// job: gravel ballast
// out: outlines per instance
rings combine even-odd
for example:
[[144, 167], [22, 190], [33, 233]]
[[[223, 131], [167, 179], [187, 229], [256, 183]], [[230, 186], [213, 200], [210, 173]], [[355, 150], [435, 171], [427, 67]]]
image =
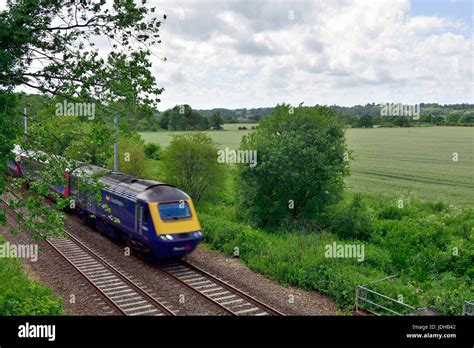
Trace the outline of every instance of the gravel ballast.
[[[124, 246], [110, 240], [98, 232], [83, 224], [81, 220], [73, 214], [68, 214], [65, 224], [65, 229], [79, 239], [90, 248], [172, 310], [178, 315], [227, 315], [223, 311], [170, 278], [158, 270], [157, 265], [145, 261], [133, 255], [128, 255]], [[338, 311], [336, 304], [332, 300], [313, 291], [306, 291], [292, 287], [285, 287], [251, 270], [239, 260], [200, 246], [186, 260], [212, 274], [287, 315], [335, 315]], [[22, 260], [28, 270], [30, 277], [52, 288], [55, 294], [63, 297], [64, 311], [66, 315], [117, 315], [112, 309], [90, 284], [81, 277], [74, 268], [63, 259], [45, 242], [38, 242], [25, 232], [15, 235], [8, 233], [16, 224], [14, 214], [10, 209], [6, 209], [8, 225], [0, 228], [0, 232], [10, 243], [23, 244], [38, 243], [41, 251], [37, 262]], [[76, 301], [71, 304], [71, 297]]]
[[338, 311], [337, 307], [334, 301], [314, 291], [307, 291], [293, 287], [285, 287], [251, 270], [241, 261], [237, 258], [233, 258], [201, 246], [196, 249], [194, 253], [188, 256], [187, 260], [193, 264], [204, 269], [228, 282], [252, 296], [262, 301], [287, 315], [336, 315]]

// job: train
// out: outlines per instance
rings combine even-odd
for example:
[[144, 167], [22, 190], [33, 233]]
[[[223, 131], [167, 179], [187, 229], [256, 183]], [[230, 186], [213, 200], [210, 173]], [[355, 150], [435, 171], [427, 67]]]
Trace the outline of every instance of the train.
[[[153, 256], [158, 259], [169, 259], [182, 258], [194, 251], [203, 238], [203, 234], [199, 220], [193, 201], [189, 195], [172, 185], [156, 181], [142, 179], [93, 165], [77, 162], [77, 166], [71, 171], [65, 169], [63, 182], [57, 185], [53, 185], [49, 188], [65, 198], [70, 198], [73, 203], [74, 211], [90, 226], [115, 239], [119, 239], [143, 255]], [[13, 176], [34, 175], [47, 164], [43, 153], [22, 150], [18, 145], [12, 151], [15, 156], [15, 161], [8, 161], [8, 172]], [[93, 180], [94, 177], [98, 177], [99, 188], [91, 191], [91, 187], [97, 187]], [[100, 189], [100, 200], [95, 198]]]

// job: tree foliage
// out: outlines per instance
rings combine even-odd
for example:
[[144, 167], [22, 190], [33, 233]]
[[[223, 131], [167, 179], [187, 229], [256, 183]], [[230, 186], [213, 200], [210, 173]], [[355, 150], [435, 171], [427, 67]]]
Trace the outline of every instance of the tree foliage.
[[206, 130], [210, 128], [209, 119], [195, 111], [187, 104], [177, 105], [172, 108], [167, 110], [160, 115], [158, 122], [161, 128], [174, 131], [193, 131]]
[[[110, 158], [113, 135], [111, 129], [113, 114], [137, 113], [137, 118], [149, 118], [161, 92], [152, 73], [150, 58], [153, 46], [160, 43], [159, 29], [162, 21], [154, 14], [155, 9], [145, 6], [146, 1], [138, 2], [130, 0], [108, 2], [104, 1], [8, 0], [6, 11], [0, 12], [0, 121], [2, 128], [0, 139], [0, 162], [2, 166], [8, 159], [15, 140], [25, 150], [35, 150], [48, 165], [35, 176], [26, 176], [15, 181], [16, 191], [21, 192], [22, 183], [29, 183], [29, 193], [23, 204], [31, 213], [21, 217], [21, 224], [37, 237], [61, 233], [63, 215], [43, 203], [43, 196], [54, 186], [64, 181], [64, 170], [74, 170], [76, 160], [102, 165]], [[75, 103], [86, 102], [95, 105], [98, 116], [90, 122], [79, 115], [58, 116], [55, 112], [55, 102], [65, 100]], [[15, 106], [9, 92], [20, 86], [31, 88], [48, 97], [38, 96]], [[30, 126], [27, 136], [21, 135], [21, 109], [27, 105]], [[100, 50], [94, 46], [98, 39], [110, 42], [110, 51]], [[64, 208], [70, 203], [55, 194], [58, 209]]]
[[217, 163], [217, 148], [208, 135], [201, 133], [189, 133], [174, 136], [171, 142], [165, 150], [163, 157], [163, 168], [166, 181], [178, 187], [189, 194], [194, 200], [209, 199], [215, 198], [221, 191], [223, 187], [225, 174], [225, 165]]
[[157, 143], [150, 143], [146, 144], [144, 149], [146, 157], [149, 159], [156, 160], [160, 160], [162, 156], [162, 151], [163, 153], [161, 146]]
[[[119, 138], [118, 155], [118, 167], [119, 171], [139, 178], [146, 178], [147, 167], [146, 163], [147, 159], [143, 143], [135, 141], [131, 139], [123, 138]], [[112, 169], [114, 160], [112, 155], [108, 161], [108, 167]]]
[[[130, 0], [113, 2], [112, 7], [105, 1], [79, 1], [33, 0], [28, 1], [10, 0], [8, 4], [8, 10], [0, 13], [0, 86], [8, 90], [20, 85], [27, 86], [52, 95], [73, 96], [93, 99], [102, 103], [126, 99], [130, 102], [139, 101], [148, 104], [156, 102], [156, 96], [163, 91], [155, 86], [155, 79], [151, 73], [149, 58], [151, 54], [150, 47], [160, 43], [159, 32], [161, 21], [153, 15], [154, 9], [139, 5]], [[95, 47], [94, 41], [97, 37], [106, 38], [111, 42], [111, 52], [104, 58]], [[32, 71], [32, 65], [41, 67]]]
[[278, 105], [270, 116], [262, 120], [258, 129], [242, 139], [241, 150], [257, 150], [258, 164], [254, 167], [244, 164], [239, 164], [240, 176], [240, 204], [243, 212], [257, 225], [271, 227], [286, 224], [302, 224], [311, 223], [321, 213], [326, 211], [331, 204], [339, 200], [343, 189], [343, 179], [348, 173], [347, 151], [343, 126], [336, 119], [334, 111], [326, 107], [303, 107], [293, 108], [288, 105]]
[[222, 130], [223, 128], [223, 120], [220, 115], [220, 112], [215, 112], [217, 113], [212, 114], [210, 120], [210, 127], [215, 130]]

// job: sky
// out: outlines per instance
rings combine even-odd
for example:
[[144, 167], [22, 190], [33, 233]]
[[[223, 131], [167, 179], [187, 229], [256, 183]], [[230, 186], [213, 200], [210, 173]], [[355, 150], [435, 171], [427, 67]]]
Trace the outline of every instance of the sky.
[[[284, 102], [297, 105], [303, 101], [305, 105], [324, 104], [350, 105], [392, 102], [411, 104], [424, 102], [451, 103], [474, 102], [473, 65], [473, 0], [227, 0], [148, 0], [149, 6], [156, 6], [158, 13], [167, 15], [161, 30], [162, 44], [153, 49], [152, 68], [159, 87], [165, 87], [158, 109], [163, 110], [178, 104], [190, 104], [194, 109], [268, 107]], [[111, 48], [102, 40], [103, 53]], [[0, 0], [0, 11], [4, 6]]]

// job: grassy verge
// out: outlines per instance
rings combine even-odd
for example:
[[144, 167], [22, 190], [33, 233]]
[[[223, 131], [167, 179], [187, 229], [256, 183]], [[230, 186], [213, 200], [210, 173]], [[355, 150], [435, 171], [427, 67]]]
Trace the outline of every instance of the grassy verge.
[[[18, 259], [12, 258], [0, 258], [0, 316], [43, 315], [60, 315], [62, 311], [62, 298], [54, 295], [51, 289], [32, 280], [27, 276], [21, 263]], [[0, 238], [0, 243], [5, 242]]]
[[[376, 284], [371, 288], [413, 306], [434, 308], [440, 314], [461, 315], [463, 302], [474, 298], [473, 280], [474, 276], [474, 209], [462, 209], [439, 202], [433, 204], [406, 197], [403, 210], [397, 207], [397, 201], [386, 196], [363, 195], [363, 212], [369, 217], [366, 228], [370, 231], [366, 240], [343, 239], [341, 231], [324, 231], [304, 234], [289, 231], [277, 233], [256, 229], [239, 220], [232, 205], [207, 205], [200, 207], [200, 217], [205, 233], [205, 242], [211, 247], [232, 256], [238, 247], [241, 258], [250, 268], [282, 283], [320, 292], [330, 296], [346, 311], [354, 305], [356, 287], [394, 274], [400, 275], [396, 279]], [[364, 259], [361, 263], [355, 258], [326, 258], [326, 246], [334, 243], [364, 246]], [[350, 204], [350, 197], [337, 208], [343, 213]], [[342, 229], [352, 229], [351, 225], [342, 225]]]

